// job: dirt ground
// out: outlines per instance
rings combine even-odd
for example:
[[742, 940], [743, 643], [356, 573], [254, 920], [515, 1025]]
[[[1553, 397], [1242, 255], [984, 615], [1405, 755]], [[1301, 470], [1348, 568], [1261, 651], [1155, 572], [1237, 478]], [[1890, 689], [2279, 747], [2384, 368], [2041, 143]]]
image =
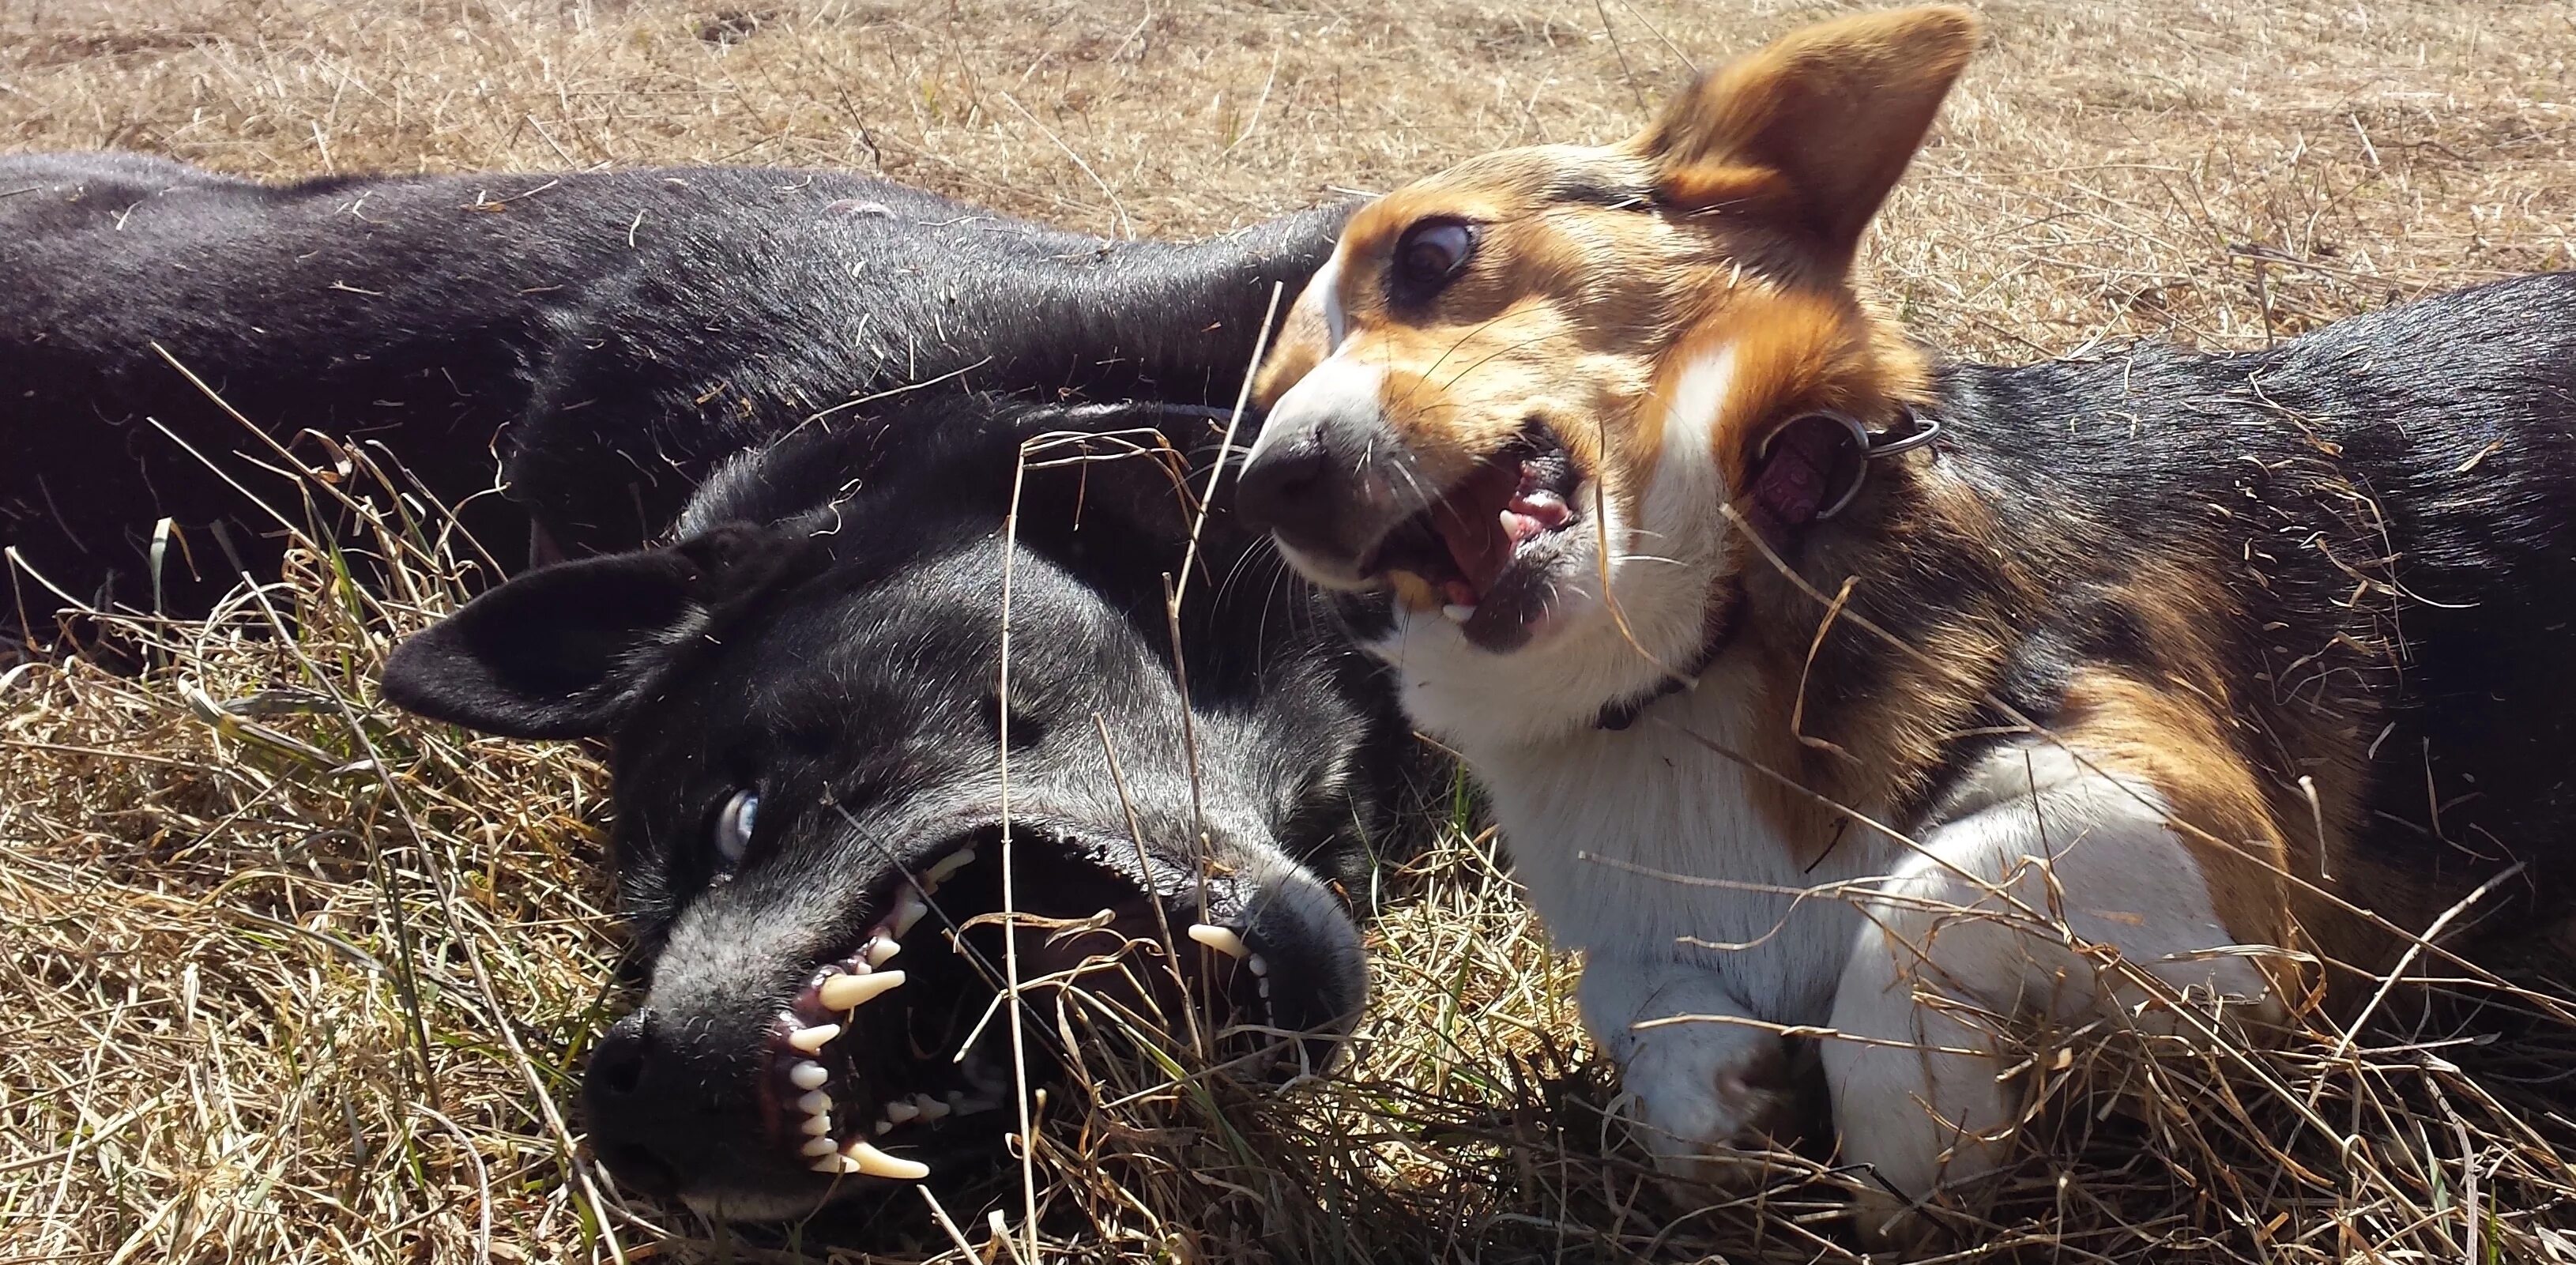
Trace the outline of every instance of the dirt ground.
[[[583, 748], [476, 740], [378, 710], [366, 681], [391, 638], [455, 600], [439, 581], [355, 611], [307, 570], [271, 597], [299, 616], [296, 639], [262, 638], [256, 602], [174, 638], [167, 668], [139, 682], [43, 666], [0, 669], [0, 1261], [503, 1261], [814, 1258], [865, 1242], [890, 1259], [1025, 1252], [991, 1240], [991, 1211], [1025, 1244], [1016, 1189], [953, 1209], [966, 1249], [905, 1203], [862, 1226], [732, 1234], [602, 1186], [570, 1120], [584, 1040], [616, 1012], [619, 941], [600, 878], [600, 767]], [[260, 177], [718, 162], [855, 168], [1106, 235], [1195, 235], [1406, 178], [1500, 145], [1617, 138], [1690, 74], [1796, 24], [1861, 6], [1787, 0], [1421, 0], [1397, 7], [1325, 1], [746, 0], [737, 8], [659, 0], [0, 0], [0, 148], [135, 148]], [[2025, 360], [2144, 337], [2244, 348], [2407, 297], [2518, 272], [2576, 267], [2576, 8], [2506, 0], [1993, 0], [1990, 41], [1876, 232], [1865, 263], [1876, 292], [1928, 341], [1960, 356]], [[1785, 1160], [1771, 1185], [1696, 1211], [1668, 1201], [1606, 1137], [1603, 1081], [1575, 1034], [1568, 965], [1546, 958], [1488, 839], [1463, 832], [1386, 881], [1372, 1013], [1350, 1076], [1279, 1099], [1147, 1100], [1059, 1125], [1042, 1155], [1044, 1256], [1137, 1261], [1852, 1259], [1827, 1171]], [[2251, 1055], [2226, 1068], [2112, 1051], [2129, 1098], [2068, 1115], [2082, 1166], [2033, 1155], [1976, 1243], [2015, 1258], [2099, 1261], [2576, 1260], [2576, 1130], [2530, 1087], [2546, 1078], [2419, 1033], [2408, 1042]], [[248, 723], [217, 705], [265, 691], [275, 707]], [[2555, 1031], [2535, 1047], [2576, 1056], [2576, 1035]], [[2098, 1055], [2063, 1070], [2071, 1097]]]

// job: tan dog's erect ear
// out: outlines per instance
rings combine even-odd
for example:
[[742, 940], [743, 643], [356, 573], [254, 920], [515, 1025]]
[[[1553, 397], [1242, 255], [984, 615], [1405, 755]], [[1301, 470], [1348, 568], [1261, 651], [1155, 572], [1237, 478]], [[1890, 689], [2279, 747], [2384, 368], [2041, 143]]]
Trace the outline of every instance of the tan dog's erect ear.
[[1630, 144], [1657, 166], [1659, 194], [1680, 207], [1787, 217], [1791, 229], [1821, 250], [1829, 267], [1846, 266], [1863, 230], [1910, 161], [1979, 40], [1979, 21], [1965, 8], [1937, 6], [1863, 15], [1801, 29], [1733, 64], [1708, 73]]
[[1324, 311], [1323, 289], [1334, 283], [1335, 270], [1329, 263], [1305, 288], [1291, 306], [1254, 378], [1253, 404], [1265, 412], [1285, 393], [1331, 353], [1331, 340]]

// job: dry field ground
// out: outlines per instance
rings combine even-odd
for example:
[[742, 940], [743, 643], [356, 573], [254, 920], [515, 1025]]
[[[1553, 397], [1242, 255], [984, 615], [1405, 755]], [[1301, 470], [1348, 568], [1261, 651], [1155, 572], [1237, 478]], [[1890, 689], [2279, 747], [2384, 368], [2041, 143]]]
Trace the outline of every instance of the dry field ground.
[[[581, 747], [481, 741], [380, 710], [368, 681], [389, 640], [449, 606], [468, 583], [434, 565], [379, 602], [336, 601], [309, 565], [266, 596], [304, 631], [274, 639], [259, 601], [166, 636], [167, 663], [143, 682], [35, 665], [0, 671], [0, 1262], [819, 1259], [850, 1226], [731, 1235], [604, 1187], [581, 1157], [572, 1107], [585, 1038], [616, 1010], [619, 938], [600, 876], [600, 765]], [[0, 0], [0, 148], [132, 147], [260, 176], [718, 161], [853, 167], [1106, 234], [1193, 235], [1413, 175], [1490, 146], [1619, 136], [1690, 70], [1845, 5], [1814, 0], [1083, 0]], [[2524, 270], [2576, 268], [2576, 11], [2553, 0], [1990, 0], [1992, 37], [1869, 251], [1876, 287], [1923, 335], [1961, 354], [2024, 360], [2144, 336], [2240, 348], [2411, 295]], [[1489, 841], [1454, 829], [1428, 857], [1388, 877], [1374, 938], [1378, 999], [1348, 1078], [1283, 1098], [1164, 1091], [1092, 1116], [1061, 1104], [1035, 1165], [1047, 1199], [1034, 1239], [1048, 1260], [1849, 1260], [1828, 1173], [1785, 1157], [1766, 1188], [1686, 1210], [1649, 1189], [1601, 1122], [1606, 1090], [1577, 1037], [1567, 964], [1547, 959]], [[2431, 1026], [2236, 1058], [2088, 1047], [2045, 1059], [2057, 1142], [2088, 1162], [2029, 1158], [1974, 1244], [2018, 1258], [2076, 1261], [2576, 1260], [2576, 1128], [2556, 1112], [2552, 1077], [2576, 1066], [2576, 1028], [2541, 1021], [2512, 1055]], [[950, 1196], [975, 1255], [1013, 1260], [1033, 1240], [1010, 1187]], [[855, 1231], [902, 1261], [961, 1251], [905, 1201]], [[1013, 1210], [1015, 1247], [988, 1241], [990, 1209]]]

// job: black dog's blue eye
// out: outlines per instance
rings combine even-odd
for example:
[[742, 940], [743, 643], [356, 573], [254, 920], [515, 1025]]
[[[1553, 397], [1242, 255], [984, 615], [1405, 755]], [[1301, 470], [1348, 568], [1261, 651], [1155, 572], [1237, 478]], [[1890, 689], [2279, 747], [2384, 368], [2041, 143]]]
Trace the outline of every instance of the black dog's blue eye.
[[756, 791], [746, 789], [736, 792], [718, 812], [713, 829], [713, 841], [717, 852], [728, 868], [739, 865], [747, 850], [754, 833], [760, 797]]
[[1463, 269], [1475, 252], [1479, 236], [1475, 226], [1459, 220], [1433, 219], [1411, 225], [1399, 240], [1393, 258], [1394, 275], [1403, 288], [1419, 295], [1445, 283]]

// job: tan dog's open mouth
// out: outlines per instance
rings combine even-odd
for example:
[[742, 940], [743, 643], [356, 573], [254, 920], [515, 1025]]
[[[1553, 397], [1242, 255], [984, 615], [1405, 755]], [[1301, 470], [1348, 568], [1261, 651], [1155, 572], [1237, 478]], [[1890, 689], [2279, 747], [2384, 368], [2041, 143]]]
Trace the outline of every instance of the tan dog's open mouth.
[[1578, 506], [1581, 477], [1565, 448], [1543, 424], [1533, 424], [1423, 510], [1394, 526], [1362, 561], [1361, 574], [1385, 577], [1403, 601], [1419, 610], [1437, 607], [1478, 646], [1505, 652], [1525, 642], [1551, 609], [1566, 557], [1565, 538], [1581, 517]]

